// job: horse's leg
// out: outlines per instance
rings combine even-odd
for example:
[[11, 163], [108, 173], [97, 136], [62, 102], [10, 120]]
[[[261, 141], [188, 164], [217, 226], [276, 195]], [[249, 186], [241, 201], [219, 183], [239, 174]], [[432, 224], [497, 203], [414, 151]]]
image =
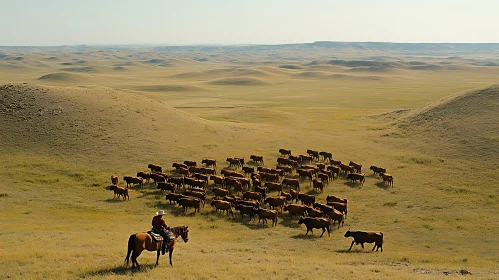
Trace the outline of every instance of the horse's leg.
[[158, 248], [157, 253], [157, 258], [155, 266], [156, 265], [157, 267], [159, 259], [160, 255], [160, 251]]
[[169, 251], [169, 255], [170, 265], [173, 266], [172, 261], [172, 255], [174, 247], [172, 246]]

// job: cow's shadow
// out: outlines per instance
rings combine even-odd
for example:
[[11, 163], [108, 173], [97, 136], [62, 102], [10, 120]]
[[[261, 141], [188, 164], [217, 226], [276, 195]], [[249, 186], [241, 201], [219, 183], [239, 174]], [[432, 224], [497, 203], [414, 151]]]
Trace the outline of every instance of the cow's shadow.
[[[291, 236], [291, 237], [295, 239], [308, 240], [316, 240], [321, 238], [320, 235], [322, 234], [322, 230], [318, 230], [320, 231], [313, 233], [315, 234], [310, 233], [307, 235], [304, 234], [306, 233], [303, 233]], [[326, 231], [322, 237], [322, 238], [329, 237], [327, 231]]]
[[368, 249], [364, 250], [360, 249], [361, 250], [356, 250], [352, 248], [352, 250], [345, 249], [339, 250], [335, 250], [335, 252], [340, 253], [355, 254], [372, 253], [371, 250], [366, 250]]
[[378, 182], [377, 181], [376, 186], [385, 190], [387, 190], [391, 187], [390, 186], [382, 182]]
[[359, 189], [363, 186], [362, 185], [361, 183], [353, 183], [350, 181], [348, 181], [344, 183], [346, 185], [351, 188], [355, 188]]
[[283, 226], [290, 228], [299, 228], [301, 227], [298, 223], [299, 216], [298, 219], [295, 215], [295, 217], [290, 217], [289, 215], [280, 219], [280, 224]]
[[121, 197], [119, 198], [109, 198], [104, 200], [104, 202], [111, 203], [123, 203], [127, 201], [129, 199], [125, 200], [124, 201]]

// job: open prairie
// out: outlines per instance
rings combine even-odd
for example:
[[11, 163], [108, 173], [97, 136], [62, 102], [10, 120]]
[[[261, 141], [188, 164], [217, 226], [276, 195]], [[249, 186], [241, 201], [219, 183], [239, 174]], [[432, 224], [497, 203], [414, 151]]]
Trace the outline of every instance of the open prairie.
[[[459, 278], [498, 279], [499, 272], [499, 45], [431, 44], [338, 43], [318, 42], [313, 44], [270, 46], [218, 46], [166, 47], [143, 46], [99, 47], [0, 47], [0, 279], [136, 278], [141, 279], [426, 279]], [[247, 163], [251, 154], [263, 155], [266, 167], [275, 167], [280, 148], [291, 149], [293, 155], [306, 154], [307, 149], [331, 152], [335, 160], [360, 162], [367, 178], [364, 184], [352, 183], [342, 175], [326, 185], [323, 192], [315, 193], [308, 179], [301, 181], [301, 192], [314, 195], [323, 204], [329, 194], [348, 198], [348, 214], [343, 227], [332, 226], [331, 235], [320, 238], [320, 229], [306, 235], [306, 227], [286, 212], [279, 213], [277, 227], [241, 218], [237, 210], [233, 217], [216, 213], [209, 204], [213, 197], [211, 180], [208, 187], [207, 205], [195, 214], [191, 208], [184, 215], [180, 206], [169, 203], [153, 183], [130, 187], [130, 201], [115, 200], [109, 188], [112, 173], [120, 178], [120, 186], [124, 186], [123, 177], [147, 170], [149, 162], [162, 165], [168, 175], [176, 176], [171, 163], [210, 158], [217, 159], [217, 170], [228, 168], [227, 157], [244, 157]], [[173, 268], [164, 255], [154, 267], [156, 253], [144, 251], [138, 260], [143, 269], [135, 271], [123, 266], [129, 235], [150, 229], [151, 220], [158, 208], [166, 211], [165, 221], [172, 226], [189, 225], [189, 243], [177, 242], [173, 256]], [[347, 229], [384, 232], [383, 252], [371, 252], [372, 243], [363, 250], [358, 244], [348, 251], [352, 239], [343, 237]], [[368, 168], [373, 165], [385, 167], [394, 179], [394, 187], [389, 187]]]

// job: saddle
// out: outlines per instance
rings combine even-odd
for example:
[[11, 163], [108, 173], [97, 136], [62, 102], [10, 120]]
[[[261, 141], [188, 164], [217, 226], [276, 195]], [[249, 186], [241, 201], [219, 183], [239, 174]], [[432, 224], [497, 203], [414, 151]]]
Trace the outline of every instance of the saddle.
[[[154, 242], [158, 242], [163, 241], [163, 237], [158, 233], [156, 229], [155, 230], [154, 228], [147, 232], [152, 238]], [[173, 232], [171, 230], [167, 230], [166, 232], [168, 237], [169, 237], [169, 240], [172, 240], [174, 237]]]

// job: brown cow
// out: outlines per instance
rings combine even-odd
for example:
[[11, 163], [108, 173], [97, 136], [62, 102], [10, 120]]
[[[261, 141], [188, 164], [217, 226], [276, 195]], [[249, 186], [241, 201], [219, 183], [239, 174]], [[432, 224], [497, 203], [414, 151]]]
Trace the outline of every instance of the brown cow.
[[229, 167], [235, 166], [237, 167], [242, 166], [241, 162], [239, 158], [226, 158], [226, 162], [230, 163], [229, 164]]
[[203, 206], [204, 207], [206, 200], [206, 194], [190, 190], [186, 190], [183, 194], [186, 196], [188, 196], [195, 197], [199, 199]]
[[299, 194], [297, 195], [297, 199], [296, 201], [300, 200], [303, 203], [301, 204], [309, 205], [313, 205], [311, 204], [315, 203], [315, 196], [306, 194]]
[[242, 166], [242, 170], [246, 176], [248, 174], [253, 174], [255, 171], [254, 167], [252, 167], [244, 166], [243, 168]]
[[277, 165], [276, 168], [278, 170], [282, 170], [283, 172], [283, 173], [287, 174], [291, 174], [292, 172], [292, 168], [287, 166], [283, 166]]
[[300, 183], [299, 179], [294, 179], [286, 178], [282, 180], [282, 185], [286, 186], [295, 187], [299, 192], [300, 188]]
[[181, 168], [187, 169], [190, 168], [186, 165], [181, 163], [177, 163], [175, 161], [172, 165], [173, 168], [177, 169], [177, 170]]
[[217, 196], [223, 197], [228, 195], [229, 193], [229, 191], [224, 189], [215, 187], [214, 189], [213, 187], [213, 191], [216, 197]]
[[166, 174], [162, 173], [152, 173], [148, 176], [152, 179], [153, 179], [154, 183], [162, 182], [166, 182], [168, 176]]
[[147, 172], [139, 171], [141, 172], [137, 172], [137, 176], [135, 177], [141, 177], [148, 183], [150, 182], [151, 174], [152, 173]]
[[356, 173], [352, 173], [347, 175], [347, 179], [351, 180], [352, 183], [357, 183], [355, 182], [360, 181], [361, 185], [363, 185], [365, 181], [365, 175], [363, 174]]
[[163, 192], [168, 191], [175, 192], [176, 188], [176, 185], [174, 183], [160, 182], [159, 182], [157, 186], [157, 189], [160, 189], [162, 193]]
[[258, 224], [262, 218], [263, 219], [263, 223], [267, 223], [267, 219], [271, 219], [272, 221], [272, 226], [276, 226], [278, 221], [278, 212], [275, 210], [269, 210], [260, 208], [254, 212], [259, 215], [259, 219]]
[[296, 200], [297, 201], [299, 193], [300, 192], [292, 189], [291, 188], [289, 193], [291, 194], [292, 198], [292, 200]]
[[345, 219], [347, 215], [347, 204], [342, 203], [338, 202], [327, 202], [327, 205], [330, 206], [335, 207], [333, 208], [341, 212], [345, 215]]
[[151, 173], [156, 172], [163, 172], [163, 171], [161, 166], [152, 164], [148, 164], [148, 167], [151, 171]]
[[197, 163], [194, 161], [190, 161], [186, 160], [185, 162], [184, 160], [184, 164], [190, 167], [195, 166], [197, 166]]
[[203, 167], [199, 168], [199, 173], [207, 175], [214, 175], [216, 174], [216, 170], [213, 168], [212, 168]]
[[169, 193], [171, 194], [166, 195], [166, 200], [169, 200], [171, 205], [172, 202], [176, 203], [180, 198], [185, 197], [181, 194], [173, 193]]
[[210, 175], [210, 180], [212, 180], [213, 181], [215, 185], [224, 185], [224, 177], [220, 176], [218, 176], [212, 175], [211, 177]]
[[340, 222], [342, 227], [344, 226], [344, 214], [339, 211], [335, 209], [333, 209], [333, 211], [330, 215], [330, 219], [334, 221], [333, 222], [334, 224], [337, 220], [338, 222], [338, 230], [340, 227]]
[[264, 200], [264, 204], [269, 204], [270, 209], [275, 209], [275, 207], [280, 207], [282, 213], [283, 208], [286, 203], [286, 198], [282, 196], [278, 196], [280, 197], [269, 197]]
[[325, 173], [320, 172], [320, 173], [317, 174], [317, 176], [321, 181], [322, 183], [327, 185], [330, 179], [329, 180], [329, 175]]
[[255, 188], [257, 187], [261, 187], [261, 180], [256, 178], [252, 178], [252, 183]]
[[354, 167], [356, 172], [359, 173], [361, 173], [362, 165], [362, 164], [356, 162], [350, 161], [349, 164], [349, 166], [353, 166]]
[[313, 179], [313, 187], [316, 192], [318, 192], [319, 189], [322, 193], [324, 188], [324, 184], [323, 182], [316, 179]]
[[323, 160], [327, 160], [327, 159], [331, 160], [332, 158], [332, 153], [327, 152], [323, 151], [318, 153], [320, 154], [318, 155], [322, 156]]
[[114, 185], [109, 189], [114, 191], [114, 198], [120, 198], [118, 197], [122, 196], [124, 201], [127, 197], [129, 201], [129, 197], [128, 190], [127, 188], [122, 188], [115, 185]]
[[279, 180], [279, 174], [263, 173], [264, 172], [260, 173], [260, 174], [262, 178], [263, 179], [268, 182], [278, 182]]
[[282, 191], [282, 185], [278, 183], [271, 182], [267, 182], [266, 181], [265, 186], [268, 190], [269, 192], [272, 191]]
[[183, 185], [184, 185], [184, 178], [182, 177], [171, 177], [167, 179], [167, 182], [176, 184], [178, 189], [179, 188]]
[[331, 159], [330, 162], [331, 165], [336, 166], [340, 166], [342, 163], [343, 162]]
[[228, 216], [229, 214], [229, 213], [233, 216], [232, 206], [230, 202], [225, 201], [221, 200], [212, 200], [212, 201], [210, 205], [215, 207], [217, 214], [220, 209], [221, 212], [226, 211], [227, 213]]
[[255, 186], [254, 189], [255, 192], [258, 192], [262, 194], [263, 199], [267, 198], [266, 197], [266, 187], [263, 187]]
[[277, 157], [277, 163], [281, 165], [291, 165], [291, 160], [288, 158], [283, 158], [279, 157], [278, 159]]
[[112, 184], [117, 186], [119, 182], [119, 178], [116, 176], [115, 175], [111, 175], [111, 180]]
[[[324, 215], [323, 211], [319, 209], [316, 209], [311, 207], [307, 207], [307, 211], [306, 212], [309, 217], [323, 217]], [[304, 207], [306, 207], [305, 205]]]
[[328, 195], [326, 199], [327, 202], [338, 202], [342, 203], [347, 204], [347, 199], [342, 198], [337, 196], [332, 195]]
[[248, 191], [249, 190], [251, 185], [250, 182], [251, 182], [250, 179], [246, 178], [238, 178], [238, 181], [242, 184], [240, 185], [244, 188], [245, 187], [247, 187]]
[[291, 156], [291, 150], [287, 149], [279, 149], [279, 153], [283, 156]]
[[196, 173], [195, 172], [194, 177], [197, 179], [202, 180], [204, 181], [206, 186], [208, 185], [208, 176], [204, 174]]
[[299, 176], [300, 180], [301, 179], [307, 178], [311, 180], [309, 181], [312, 181], [313, 170], [298, 169], [297, 172]]
[[264, 156], [252, 155], [251, 154], [250, 158], [252, 161], [258, 164], [264, 165], [262, 164], [264, 164], [263, 157]]
[[311, 156], [315, 159], [319, 160], [319, 152], [314, 150], [308, 149], [307, 152], [307, 154]]
[[126, 176], [122, 179], [126, 182], [127, 187], [132, 184], [139, 184], [142, 189], [143, 187], [143, 178], [139, 177], [134, 177]]
[[250, 192], [248, 191], [243, 193], [243, 199], [247, 200], [249, 199], [253, 199], [259, 201], [261, 201], [263, 197], [261, 193], [259, 192]]
[[236, 204], [234, 209], [240, 211], [241, 215], [241, 219], [245, 218], [244, 217], [244, 215], [248, 215], [250, 217], [250, 221], [256, 217], [254, 217], [256, 209], [254, 206], [252, 206], [240, 204]]
[[341, 171], [343, 171], [346, 176], [347, 172], [352, 173], [356, 170], [355, 169], [353, 166], [346, 165], [344, 164], [340, 164], [340, 166], [339, 166]]
[[372, 251], [376, 250], [381, 249], [381, 253], [383, 251], [382, 247], [383, 243], [383, 233], [381, 232], [372, 232], [352, 231], [348, 230], [345, 234], [344, 237], [353, 237], [354, 239], [351, 244], [349, 250], [351, 250], [354, 243], [357, 244], [361, 244], [361, 245], [364, 250], [364, 243], [375, 243], [374, 247], [373, 247]]
[[290, 215], [290, 217], [297, 214], [300, 215], [305, 215], [308, 208], [307, 206], [296, 204], [289, 204], [285, 206], [284, 207], [284, 211], [288, 211]]
[[381, 167], [374, 166], [370, 166], [370, 170], [374, 171], [373, 172], [373, 176], [375, 174], [386, 173], [386, 169]]
[[251, 206], [258, 209], [259, 207], [260, 209], [260, 203], [258, 201], [252, 200], [242, 200], [236, 199], [235, 202], [236, 206], [238, 204], [240, 205]]
[[289, 193], [281, 191], [280, 194], [280, 196], [284, 196], [286, 198], [286, 202], [292, 201], [293, 199], [293, 198], [291, 194], [292, 193]]
[[206, 167], [213, 166], [211, 167], [216, 167], [216, 160], [212, 159], [204, 159], [201, 161], [203, 162], [201, 163], [206, 165]]
[[331, 216], [334, 211], [334, 207], [327, 205], [319, 203], [314, 203], [313, 206], [314, 208], [319, 209], [323, 212], [323, 214], [330, 218], [331, 218]]
[[312, 156], [300, 155], [299, 156], [299, 162], [304, 163], [311, 163], [313, 161], [313, 157]]
[[380, 177], [382, 177], [384, 185], [385, 184], [387, 184], [392, 186], [393, 188], [393, 176], [390, 174], [384, 173], [380, 173]]
[[323, 231], [320, 236], [321, 238], [327, 229], [328, 235], [329, 237], [330, 235], [331, 227], [331, 223], [330, 219], [324, 218], [303, 217], [300, 217], [298, 224], [305, 224], [307, 229], [306, 235], [307, 235], [309, 231], [313, 234], [313, 230], [314, 228], [318, 229], [322, 229]]
[[185, 168], [179, 168], [178, 170], [177, 168], [177, 172], [179, 175], [188, 176], [189, 176], [190, 172], [189, 169]]
[[199, 214], [200, 210], [200, 207], [201, 203], [202, 203], [200, 199], [195, 197], [183, 197], [177, 200], [178, 205], [183, 207], [183, 212], [186, 213], [188, 207], [189, 208], [194, 208], [194, 213], [196, 213], [196, 209]]
[[328, 170], [331, 172], [332, 172], [332, 177], [334, 181], [334, 175], [335, 173], [337, 178], [338, 177], [340, 173], [340, 168], [337, 166], [328, 166], [327, 169]]

